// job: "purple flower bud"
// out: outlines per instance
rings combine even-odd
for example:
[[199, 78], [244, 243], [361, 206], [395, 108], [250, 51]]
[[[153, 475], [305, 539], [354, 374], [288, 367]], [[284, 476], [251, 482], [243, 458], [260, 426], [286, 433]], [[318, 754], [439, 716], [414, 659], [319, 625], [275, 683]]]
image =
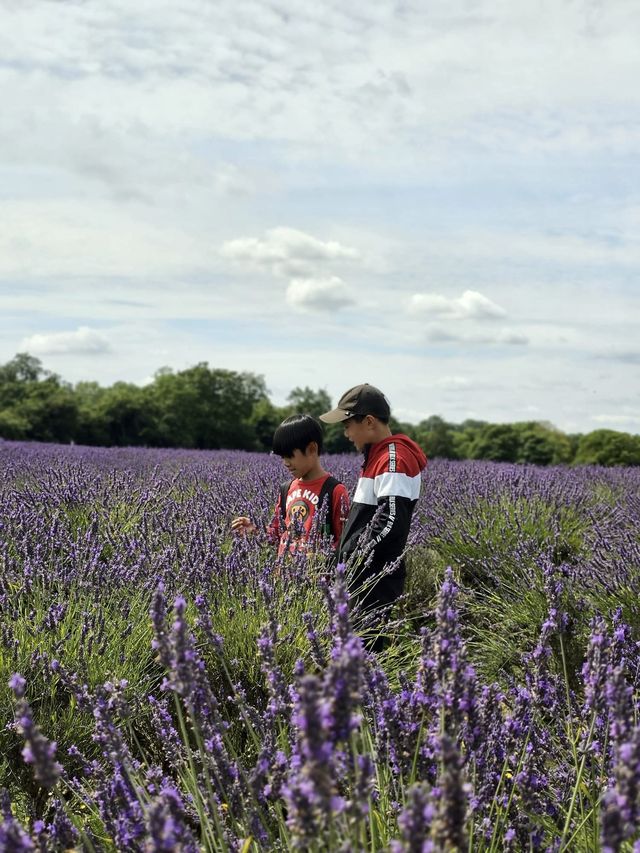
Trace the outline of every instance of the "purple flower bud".
[[14, 673], [10, 678], [8, 684], [10, 688], [14, 693], [17, 698], [21, 698], [25, 695], [26, 680], [18, 673]]

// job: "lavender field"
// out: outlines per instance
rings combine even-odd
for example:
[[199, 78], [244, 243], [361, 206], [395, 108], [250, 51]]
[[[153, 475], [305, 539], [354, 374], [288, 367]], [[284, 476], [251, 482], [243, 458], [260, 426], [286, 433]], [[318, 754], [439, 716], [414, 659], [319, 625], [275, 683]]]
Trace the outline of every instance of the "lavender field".
[[[376, 626], [370, 614], [353, 612], [348, 597], [349, 566], [328, 571], [323, 542], [313, 557], [278, 562], [264, 534], [234, 539], [229, 526], [235, 514], [249, 514], [264, 531], [283, 471], [279, 458], [245, 453], [80, 448], [3, 442], [0, 453], [0, 851], [365, 851], [640, 850], [640, 469], [561, 468], [436, 461], [428, 466], [409, 544], [408, 594], [385, 623], [390, 642], [378, 657], [367, 651]], [[326, 457], [327, 467], [352, 489], [358, 473], [358, 456]]]

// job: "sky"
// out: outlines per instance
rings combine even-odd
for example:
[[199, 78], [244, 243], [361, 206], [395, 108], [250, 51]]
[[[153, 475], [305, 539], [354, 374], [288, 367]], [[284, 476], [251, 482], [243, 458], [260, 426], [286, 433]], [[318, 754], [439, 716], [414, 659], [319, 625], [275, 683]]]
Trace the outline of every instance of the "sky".
[[377, 0], [369, 5], [317, 0], [0, 0], [0, 364], [26, 350], [67, 381], [148, 383], [163, 365], [178, 370], [200, 363], [264, 376], [272, 401], [281, 405], [295, 386], [327, 389], [334, 402], [348, 388], [365, 380], [383, 389], [398, 419], [415, 423], [435, 413], [456, 424], [470, 417], [495, 422], [544, 420], [569, 433], [611, 428], [640, 434], [640, 0]]

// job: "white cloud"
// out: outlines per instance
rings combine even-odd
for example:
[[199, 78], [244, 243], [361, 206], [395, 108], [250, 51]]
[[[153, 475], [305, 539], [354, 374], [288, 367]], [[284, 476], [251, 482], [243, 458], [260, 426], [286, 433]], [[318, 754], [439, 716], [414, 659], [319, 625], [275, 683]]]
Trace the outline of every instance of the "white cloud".
[[344, 282], [338, 276], [332, 276], [327, 278], [293, 279], [289, 284], [286, 294], [286, 300], [292, 307], [309, 311], [322, 311], [331, 312], [347, 306], [353, 304], [353, 300], [346, 291]]
[[60, 332], [45, 334], [36, 334], [24, 339], [21, 345], [22, 349], [34, 355], [53, 355], [76, 354], [93, 355], [109, 352], [111, 348], [108, 338], [98, 331], [85, 326], [81, 326], [74, 332]]
[[237, 262], [265, 268], [275, 275], [287, 277], [289, 281], [285, 296], [286, 302], [291, 306], [302, 311], [333, 312], [354, 303], [347, 290], [344, 281], [329, 271], [336, 261], [344, 262], [358, 260], [360, 256], [357, 250], [333, 240], [323, 241], [297, 229], [281, 227], [268, 230], [263, 238], [240, 238], [225, 242], [220, 249], [221, 256]]
[[255, 189], [255, 185], [248, 175], [232, 163], [223, 163], [215, 170], [214, 177], [214, 182], [217, 190], [224, 195], [238, 195], [251, 194]]
[[197, 233], [189, 233], [180, 222], [160, 223], [136, 216], [135, 211], [121, 208], [112, 201], [95, 200], [89, 207], [80, 199], [46, 199], [39, 201], [0, 201], [0, 277], [19, 278], [98, 276], [124, 276], [128, 277], [176, 275], [211, 264], [214, 258], [209, 243]]
[[428, 324], [424, 329], [424, 333], [427, 340], [433, 343], [453, 343], [462, 340], [462, 336], [459, 332], [447, 329], [444, 325], [433, 323], [435, 324]]
[[[636, 1], [545, 3], [542, 15], [537, 5], [520, 2], [496, 4], [493, 0], [454, 4], [441, 0], [428, 4], [384, 0], [359, 10], [327, 0], [320, 13], [312, 0], [277, 3], [186, 0], [163, 2], [161, 16], [153, 0], [104, 0], [99, 4], [41, 2], [4, 3], [6, 22], [0, 33], [0, 53], [9, 69], [28, 69], [31, 89], [42, 103], [60, 102], [66, 114], [116, 115], [121, 125], [157, 126], [166, 139], [178, 128], [236, 139], [294, 140], [321, 149], [328, 145], [350, 150], [354, 156], [395, 159], [394, 145], [439, 149], [465, 138], [492, 149], [543, 146], [582, 150], [594, 144], [604, 147], [627, 129], [621, 119], [637, 114]], [[370, 145], [373, 133], [382, 145]], [[46, 99], [55, 86], [56, 97]]]
[[287, 276], [303, 276], [312, 272], [320, 265], [338, 260], [355, 260], [360, 257], [356, 249], [342, 245], [336, 241], [323, 241], [297, 229], [280, 227], [268, 230], [263, 238], [240, 238], [225, 242], [221, 248], [220, 253], [225, 258], [266, 267], [276, 274]]
[[591, 418], [594, 422], [601, 423], [615, 424], [620, 426], [631, 425], [640, 425], [640, 413], [636, 414], [606, 414], [592, 415]]
[[[99, 3], [0, 0], [0, 84], [5, 92], [0, 119], [0, 360], [11, 357], [35, 329], [107, 328], [118, 351], [101, 360], [58, 354], [54, 367], [69, 378], [145, 378], [163, 363], [181, 367], [198, 360], [268, 373], [267, 382], [285, 397], [303, 368], [310, 384], [340, 392], [364, 377], [345, 377], [345, 361], [371, 364], [371, 379], [397, 395], [397, 404], [426, 416], [436, 411], [454, 420], [472, 409], [485, 419], [508, 419], [534, 400], [542, 416], [577, 429], [592, 426], [592, 412], [627, 412], [613, 400], [628, 398], [640, 358], [637, 341], [640, 196], [629, 180], [640, 138], [640, 54], [637, 49], [637, 0], [551, 2], [384, 0], [357, 8], [334, 0], [216, 0], [103, 0]], [[319, 343], [302, 352], [288, 337], [293, 311], [314, 311]], [[355, 295], [359, 316], [348, 339], [331, 313], [346, 307]], [[441, 373], [470, 385], [436, 384]], [[425, 269], [440, 292], [425, 293]], [[137, 325], [128, 343], [119, 323]], [[417, 376], [433, 379], [417, 394]], [[411, 294], [428, 300], [411, 306]]]
[[630, 349], [622, 352], [619, 348], [613, 349], [609, 348], [604, 352], [599, 353], [597, 357], [604, 359], [625, 364], [640, 365], [640, 351]]
[[428, 323], [423, 330], [425, 338], [432, 343], [478, 345], [525, 345], [529, 343], [529, 339], [527, 335], [508, 329], [502, 329], [494, 333], [479, 333], [462, 329], [459, 324], [449, 327], [442, 324]]
[[505, 329], [499, 333], [496, 340], [497, 342], [511, 345], [525, 345], [529, 343], [529, 338], [524, 334]]
[[475, 319], [491, 319], [506, 316], [506, 311], [501, 307], [479, 292], [467, 289], [459, 298], [449, 298], [441, 294], [421, 293], [414, 294], [409, 301], [409, 311], [444, 319], [458, 320]]
[[453, 375], [455, 376], [443, 376], [436, 379], [434, 383], [437, 387], [445, 389], [461, 389], [470, 386], [471, 380], [467, 377]]
[[520, 263], [552, 263], [557, 265], [594, 267], [603, 266], [636, 266], [640, 261], [640, 243], [635, 235], [629, 232], [618, 235], [627, 239], [615, 240], [601, 234], [592, 234], [587, 237], [569, 232], [563, 233], [547, 233], [542, 230], [517, 231], [511, 229], [499, 232], [488, 231], [457, 235], [455, 239], [441, 244], [441, 251], [445, 252], [454, 250], [463, 252], [468, 258], [486, 259], [495, 258], [514, 260]]

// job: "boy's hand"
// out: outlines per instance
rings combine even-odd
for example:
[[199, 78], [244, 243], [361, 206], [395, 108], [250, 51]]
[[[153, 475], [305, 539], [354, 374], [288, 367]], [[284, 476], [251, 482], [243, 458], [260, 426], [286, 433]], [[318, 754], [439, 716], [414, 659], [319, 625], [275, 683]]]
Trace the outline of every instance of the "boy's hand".
[[243, 535], [247, 533], [251, 533], [255, 532], [257, 528], [248, 517], [236, 517], [231, 524], [231, 528], [234, 533]]

